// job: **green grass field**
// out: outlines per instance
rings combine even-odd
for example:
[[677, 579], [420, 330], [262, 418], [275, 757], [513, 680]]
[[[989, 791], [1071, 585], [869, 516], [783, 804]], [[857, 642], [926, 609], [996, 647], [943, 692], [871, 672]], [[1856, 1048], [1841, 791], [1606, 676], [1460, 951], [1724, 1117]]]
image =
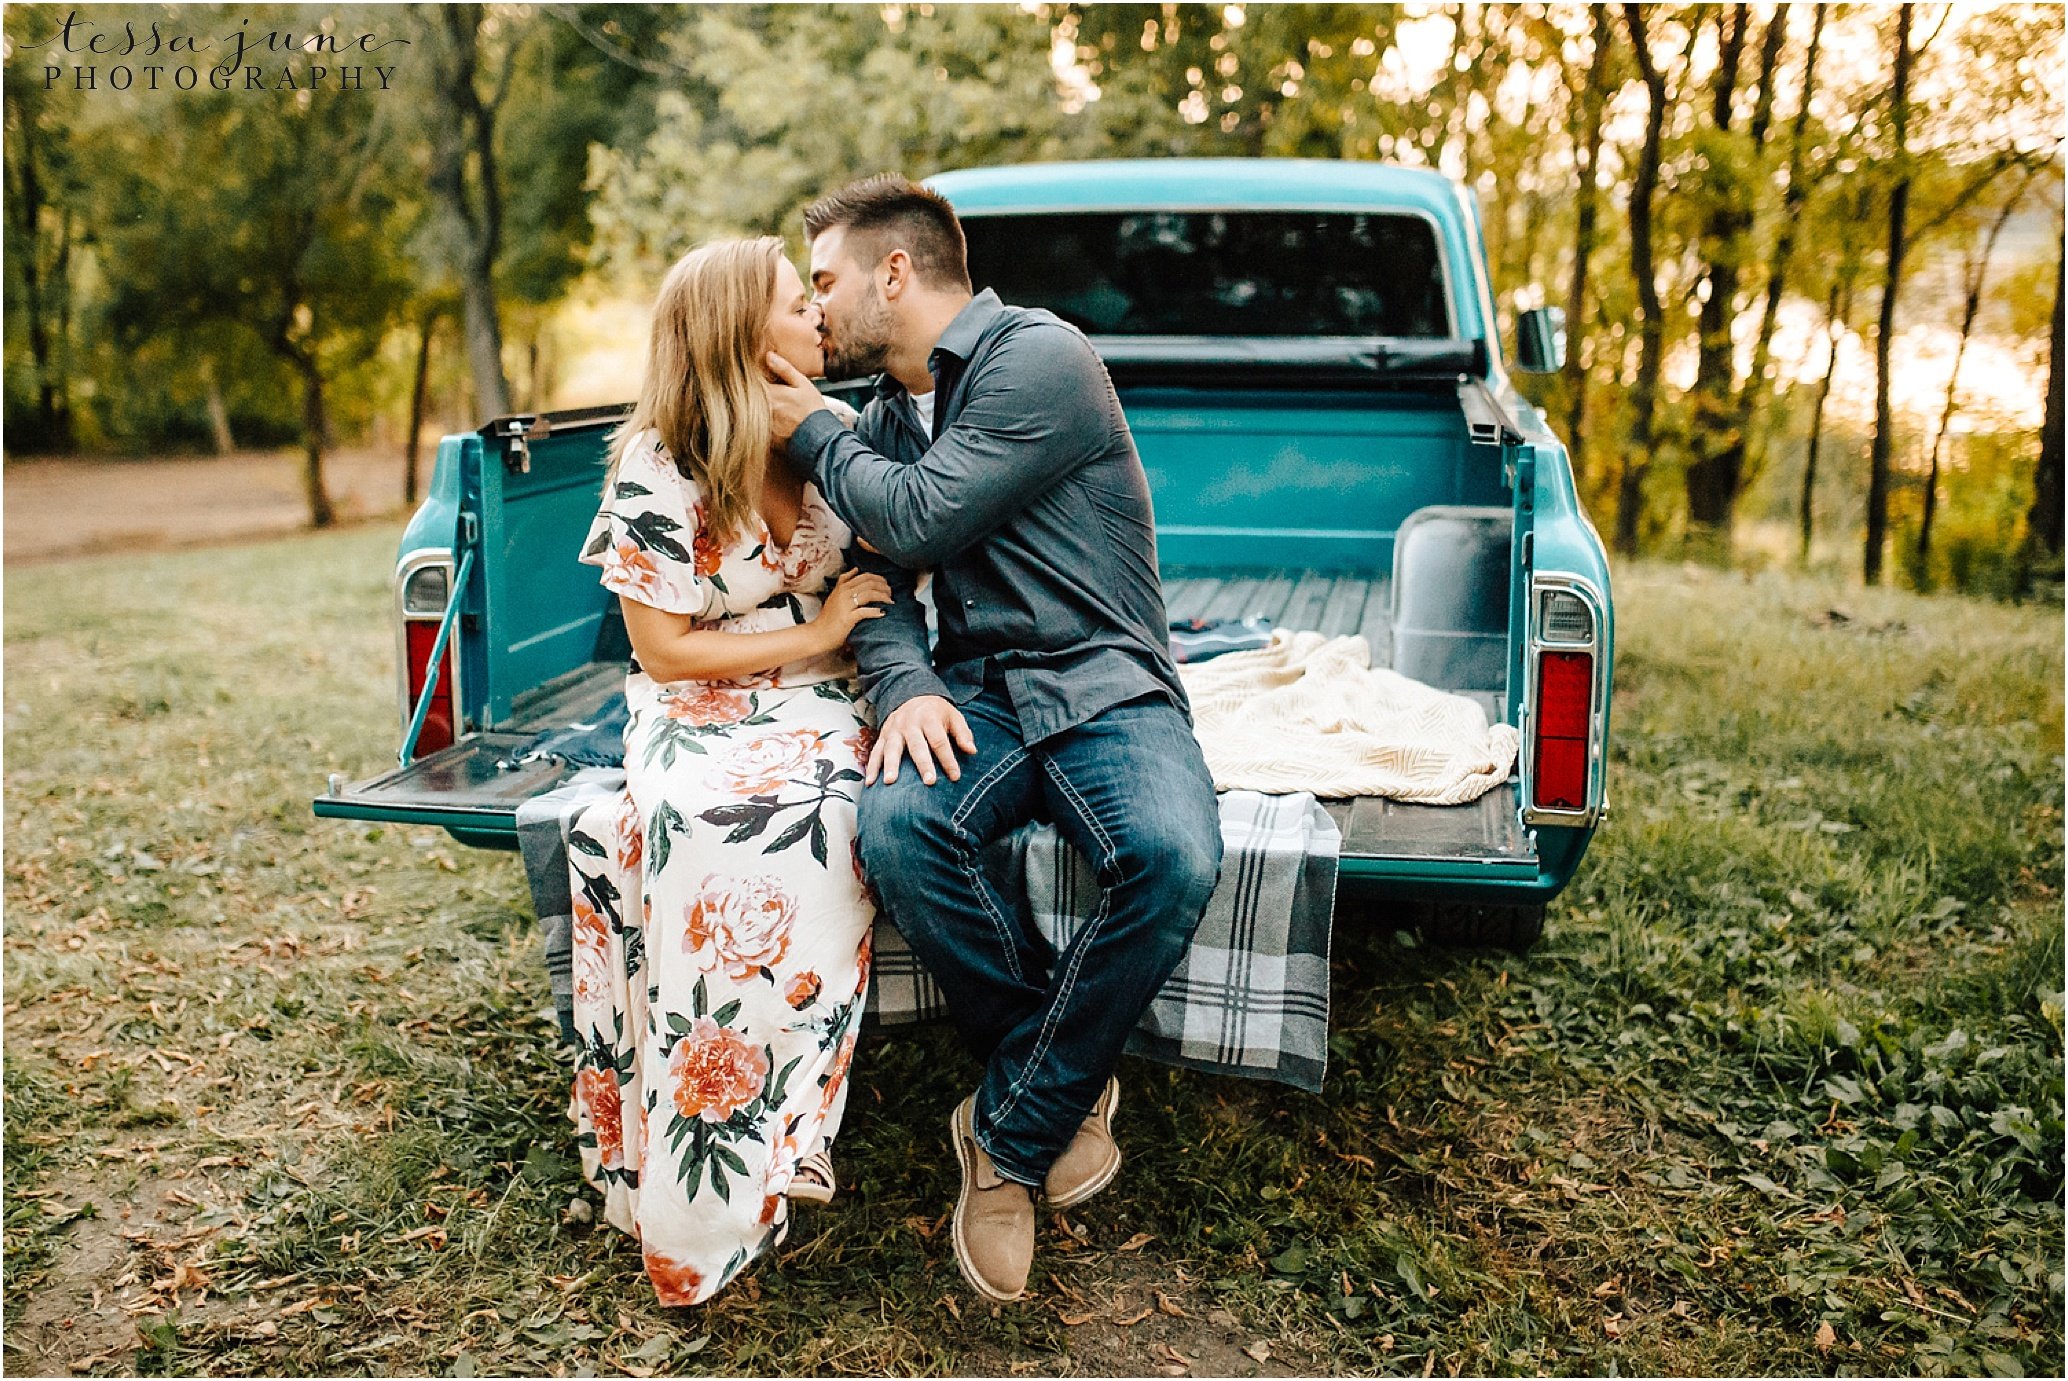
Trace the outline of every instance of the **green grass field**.
[[263, 545], [17, 569], [6, 577], [5, 1366], [10, 1373], [1216, 1373], [2060, 1373], [2063, 1367], [2062, 613], [1653, 566], [1621, 574], [1612, 820], [1529, 956], [1429, 952], [1364, 913], [1338, 917], [1333, 1056], [1324, 1096], [1128, 1062], [1122, 1179], [1094, 1204], [1044, 1222], [1033, 1299], [993, 1311], [961, 1286], [944, 1230], [956, 1176], [941, 1124], [972, 1075], [943, 1030], [866, 1039], [838, 1160], [849, 1189], [713, 1307], [675, 1312], [654, 1305], [630, 1241], [587, 1218], [528, 899], [514, 856], [472, 852], [433, 832], [316, 822], [307, 803], [332, 768], [368, 776], [391, 757], [395, 712], [385, 579], [396, 531], [388, 525]]

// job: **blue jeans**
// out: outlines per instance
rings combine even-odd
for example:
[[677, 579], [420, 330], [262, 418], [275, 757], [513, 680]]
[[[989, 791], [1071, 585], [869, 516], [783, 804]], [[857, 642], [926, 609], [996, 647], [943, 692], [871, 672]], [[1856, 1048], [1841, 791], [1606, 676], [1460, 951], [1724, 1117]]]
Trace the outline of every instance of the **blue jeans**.
[[[859, 839], [864, 866], [891, 918], [941, 986], [962, 1036], [986, 1066], [973, 1107], [976, 1136], [1003, 1176], [1037, 1188], [1095, 1103], [1132, 1030], [1191, 942], [1217, 880], [1222, 844], [1215, 790], [1188, 720], [1168, 700], [1144, 697], [1106, 710], [1087, 722], [1030, 745], [1024, 742], [1006, 690], [994, 678], [963, 710], [976, 744], [974, 755], [960, 754], [960, 781], [939, 774], [930, 788], [906, 762], [896, 783], [868, 786], [859, 801]], [[981, 857], [985, 846], [1033, 819], [1048, 820], [1095, 868], [1102, 895], [1092, 916], [1060, 954], [1020, 918], [1024, 909], [987, 878]]]

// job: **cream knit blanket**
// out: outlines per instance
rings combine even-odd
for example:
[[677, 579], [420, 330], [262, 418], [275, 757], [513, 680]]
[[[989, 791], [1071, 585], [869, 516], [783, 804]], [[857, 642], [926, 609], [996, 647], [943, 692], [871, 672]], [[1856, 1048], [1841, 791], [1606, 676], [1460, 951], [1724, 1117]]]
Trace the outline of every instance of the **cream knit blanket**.
[[1516, 729], [1505, 723], [1489, 725], [1482, 707], [1468, 698], [1439, 691], [1387, 669], [1373, 669], [1365, 639], [1278, 630], [1267, 648], [1225, 655], [1179, 669], [1193, 706], [1195, 730], [1218, 790], [1307, 791], [1321, 797], [1380, 796], [1419, 804], [1448, 805], [1471, 801], [1507, 779], [1520, 746]]

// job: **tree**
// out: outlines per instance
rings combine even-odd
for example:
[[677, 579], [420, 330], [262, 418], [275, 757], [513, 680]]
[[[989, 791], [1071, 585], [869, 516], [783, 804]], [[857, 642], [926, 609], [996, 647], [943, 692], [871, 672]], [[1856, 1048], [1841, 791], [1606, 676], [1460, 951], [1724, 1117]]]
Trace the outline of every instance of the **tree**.
[[1945, 398], [1928, 455], [1928, 470], [1923, 499], [1923, 508], [1914, 557], [1915, 583], [1922, 589], [1929, 585], [1933, 527], [1939, 499], [1941, 450], [1957, 404], [1960, 370], [1981, 304], [1988, 267], [2002, 232], [2023, 197], [2031, 177], [2030, 172], [2003, 201], [1978, 246], [1971, 250], [1963, 267], [1963, 311], [1954, 358], [1949, 373]]
[[156, 122], [126, 121], [131, 139], [119, 181], [109, 191], [124, 210], [98, 230], [107, 262], [118, 267], [107, 308], [119, 344], [132, 359], [163, 343], [208, 354], [235, 349], [240, 338], [270, 354], [297, 385], [306, 500], [312, 526], [326, 526], [335, 519], [322, 468], [333, 430], [327, 393], [339, 377], [370, 362], [409, 292], [391, 188], [402, 181], [374, 134], [368, 102], [353, 93], [310, 92], [311, 99], [249, 100], [242, 92], [209, 93], [165, 103]]
[[1612, 11], [1599, 4], [1591, 9], [1592, 50], [1581, 97], [1582, 127], [1576, 171], [1574, 251], [1567, 301], [1568, 352], [1564, 373], [1567, 406], [1566, 437], [1575, 467], [1584, 472], [1587, 368], [1584, 351], [1587, 335], [1588, 271], [1600, 237], [1598, 222], [1600, 194], [1598, 183], [1605, 106], [1612, 90], [1611, 73], [1614, 59]]
[[[515, 52], [529, 29], [522, 22], [474, 5], [448, 3], [424, 8], [417, 16], [426, 54], [427, 84], [420, 90], [429, 143], [428, 189], [441, 214], [445, 258], [459, 286], [463, 340], [474, 384], [476, 411], [483, 420], [510, 413], [509, 392], [502, 361], [502, 315], [494, 274], [503, 236], [503, 191], [496, 137], [496, 119], [509, 88]], [[479, 88], [485, 74], [490, 84], [487, 96]]]
[[[1760, 322], [1757, 330], [1748, 376], [1740, 397], [1736, 426], [1746, 441], [1747, 452], [1742, 484], [1763, 468], [1767, 438], [1755, 429], [1758, 414], [1768, 395], [1772, 342], [1792, 267], [1800, 225], [1808, 207], [1811, 183], [1808, 161], [1812, 98], [1816, 88], [1817, 64], [1830, 6], [1821, 2], [1815, 5], [1803, 69], [1802, 84], [1790, 139], [1787, 177]], [[1811, 503], [1807, 486], [1814, 478], [1814, 455], [1809, 460], [1802, 507], [1803, 553], [1807, 556]], [[1831, 321], [1836, 311], [1836, 293], [1825, 316]], [[1828, 396], [1829, 372], [1827, 367], [1823, 390]], [[1830, 345], [1835, 360], [1835, 335]], [[1816, 419], [1821, 422], [1821, 398]], [[1774, 23], [1783, 22], [1777, 13]]]
[[[5, 256], [9, 279], [8, 312], [10, 336], [18, 334], [27, 347], [27, 391], [34, 396], [34, 414], [17, 438], [39, 448], [68, 451], [76, 444], [70, 389], [73, 304], [73, 252], [81, 227], [77, 209], [82, 174], [67, 133], [77, 101], [62, 87], [46, 91], [35, 68], [43, 60], [40, 52], [15, 43], [7, 55], [4, 89], [5, 127]], [[21, 6], [53, 29], [58, 20]]]
[[2049, 355], [2050, 363], [2033, 501], [2027, 518], [2027, 565], [2044, 565], [2059, 571], [2063, 556], [2064, 362], [2068, 362], [2063, 350], [2063, 277], [2068, 271], [2068, 239], [2059, 244], [2051, 317]]
[[1643, 5], [1628, 2], [1623, 9], [1635, 60], [1648, 97], [1644, 138], [1631, 186], [1629, 208], [1630, 264], [1641, 313], [1641, 349], [1636, 386], [1632, 391], [1630, 437], [1620, 468], [1615, 545], [1618, 552], [1631, 556], [1637, 551], [1645, 475], [1651, 465], [1657, 397], [1663, 361], [1665, 325], [1656, 282], [1657, 267], [1653, 243], [1653, 198], [1657, 185], [1667, 104], [1666, 81], [1651, 49]]
[[1862, 576], [1869, 585], [1880, 584], [1886, 538], [1888, 489], [1894, 427], [1890, 393], [1891, 351], [1902, 279], [1908, 200], [1912, 176], [1909, 161], [1908, 133], [1913, 55], [1910, 40], [1912, 5], [1905, 2], [1897, 10], [1891, 106], [1893, 171], [1887, 211], [1888, 237], [1875, 349], [1875, 418], [1871, 449]]

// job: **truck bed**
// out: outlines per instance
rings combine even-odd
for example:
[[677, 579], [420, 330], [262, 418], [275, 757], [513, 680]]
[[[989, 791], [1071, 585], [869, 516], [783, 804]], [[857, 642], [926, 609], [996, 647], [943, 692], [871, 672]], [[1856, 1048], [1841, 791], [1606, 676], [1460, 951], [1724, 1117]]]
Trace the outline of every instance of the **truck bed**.
[[[557, 786], [572, 770], [549, 762], [503, 770], [498, 764], [536, 734], [584, 720], [602, 708], [622, 687], [623, 662], [591, 662], [520, 697], [506, 723], [376, 779], [347, 787], [355, 808], [336, 814], [441, 824], [475, 844], [514, 846], [514, 811], [523, 800]], [[1461, 806], [1421, 806], [1369, 797], [1325, 801], [1343, 834], [1344, 875], [1384, 875], [1404, 866], [1422, 874], [1432, 869], [1485, 878], [1536, 867], [1534, 843], [1517, 818], [1515, 781]], [[1386, 578], [1336, 572], [1268, 573], [1191, 568], [1166, 571], [1165, 598], [1171, 618], [1263, 616], [1277, 627], [1367, 638], [1378, 666], [1388, 662], [1390, 583]], [[1478, 701], [1493, 721], [1505, 715], [1505, 696], [1488, 692], [1460, 692]]]

